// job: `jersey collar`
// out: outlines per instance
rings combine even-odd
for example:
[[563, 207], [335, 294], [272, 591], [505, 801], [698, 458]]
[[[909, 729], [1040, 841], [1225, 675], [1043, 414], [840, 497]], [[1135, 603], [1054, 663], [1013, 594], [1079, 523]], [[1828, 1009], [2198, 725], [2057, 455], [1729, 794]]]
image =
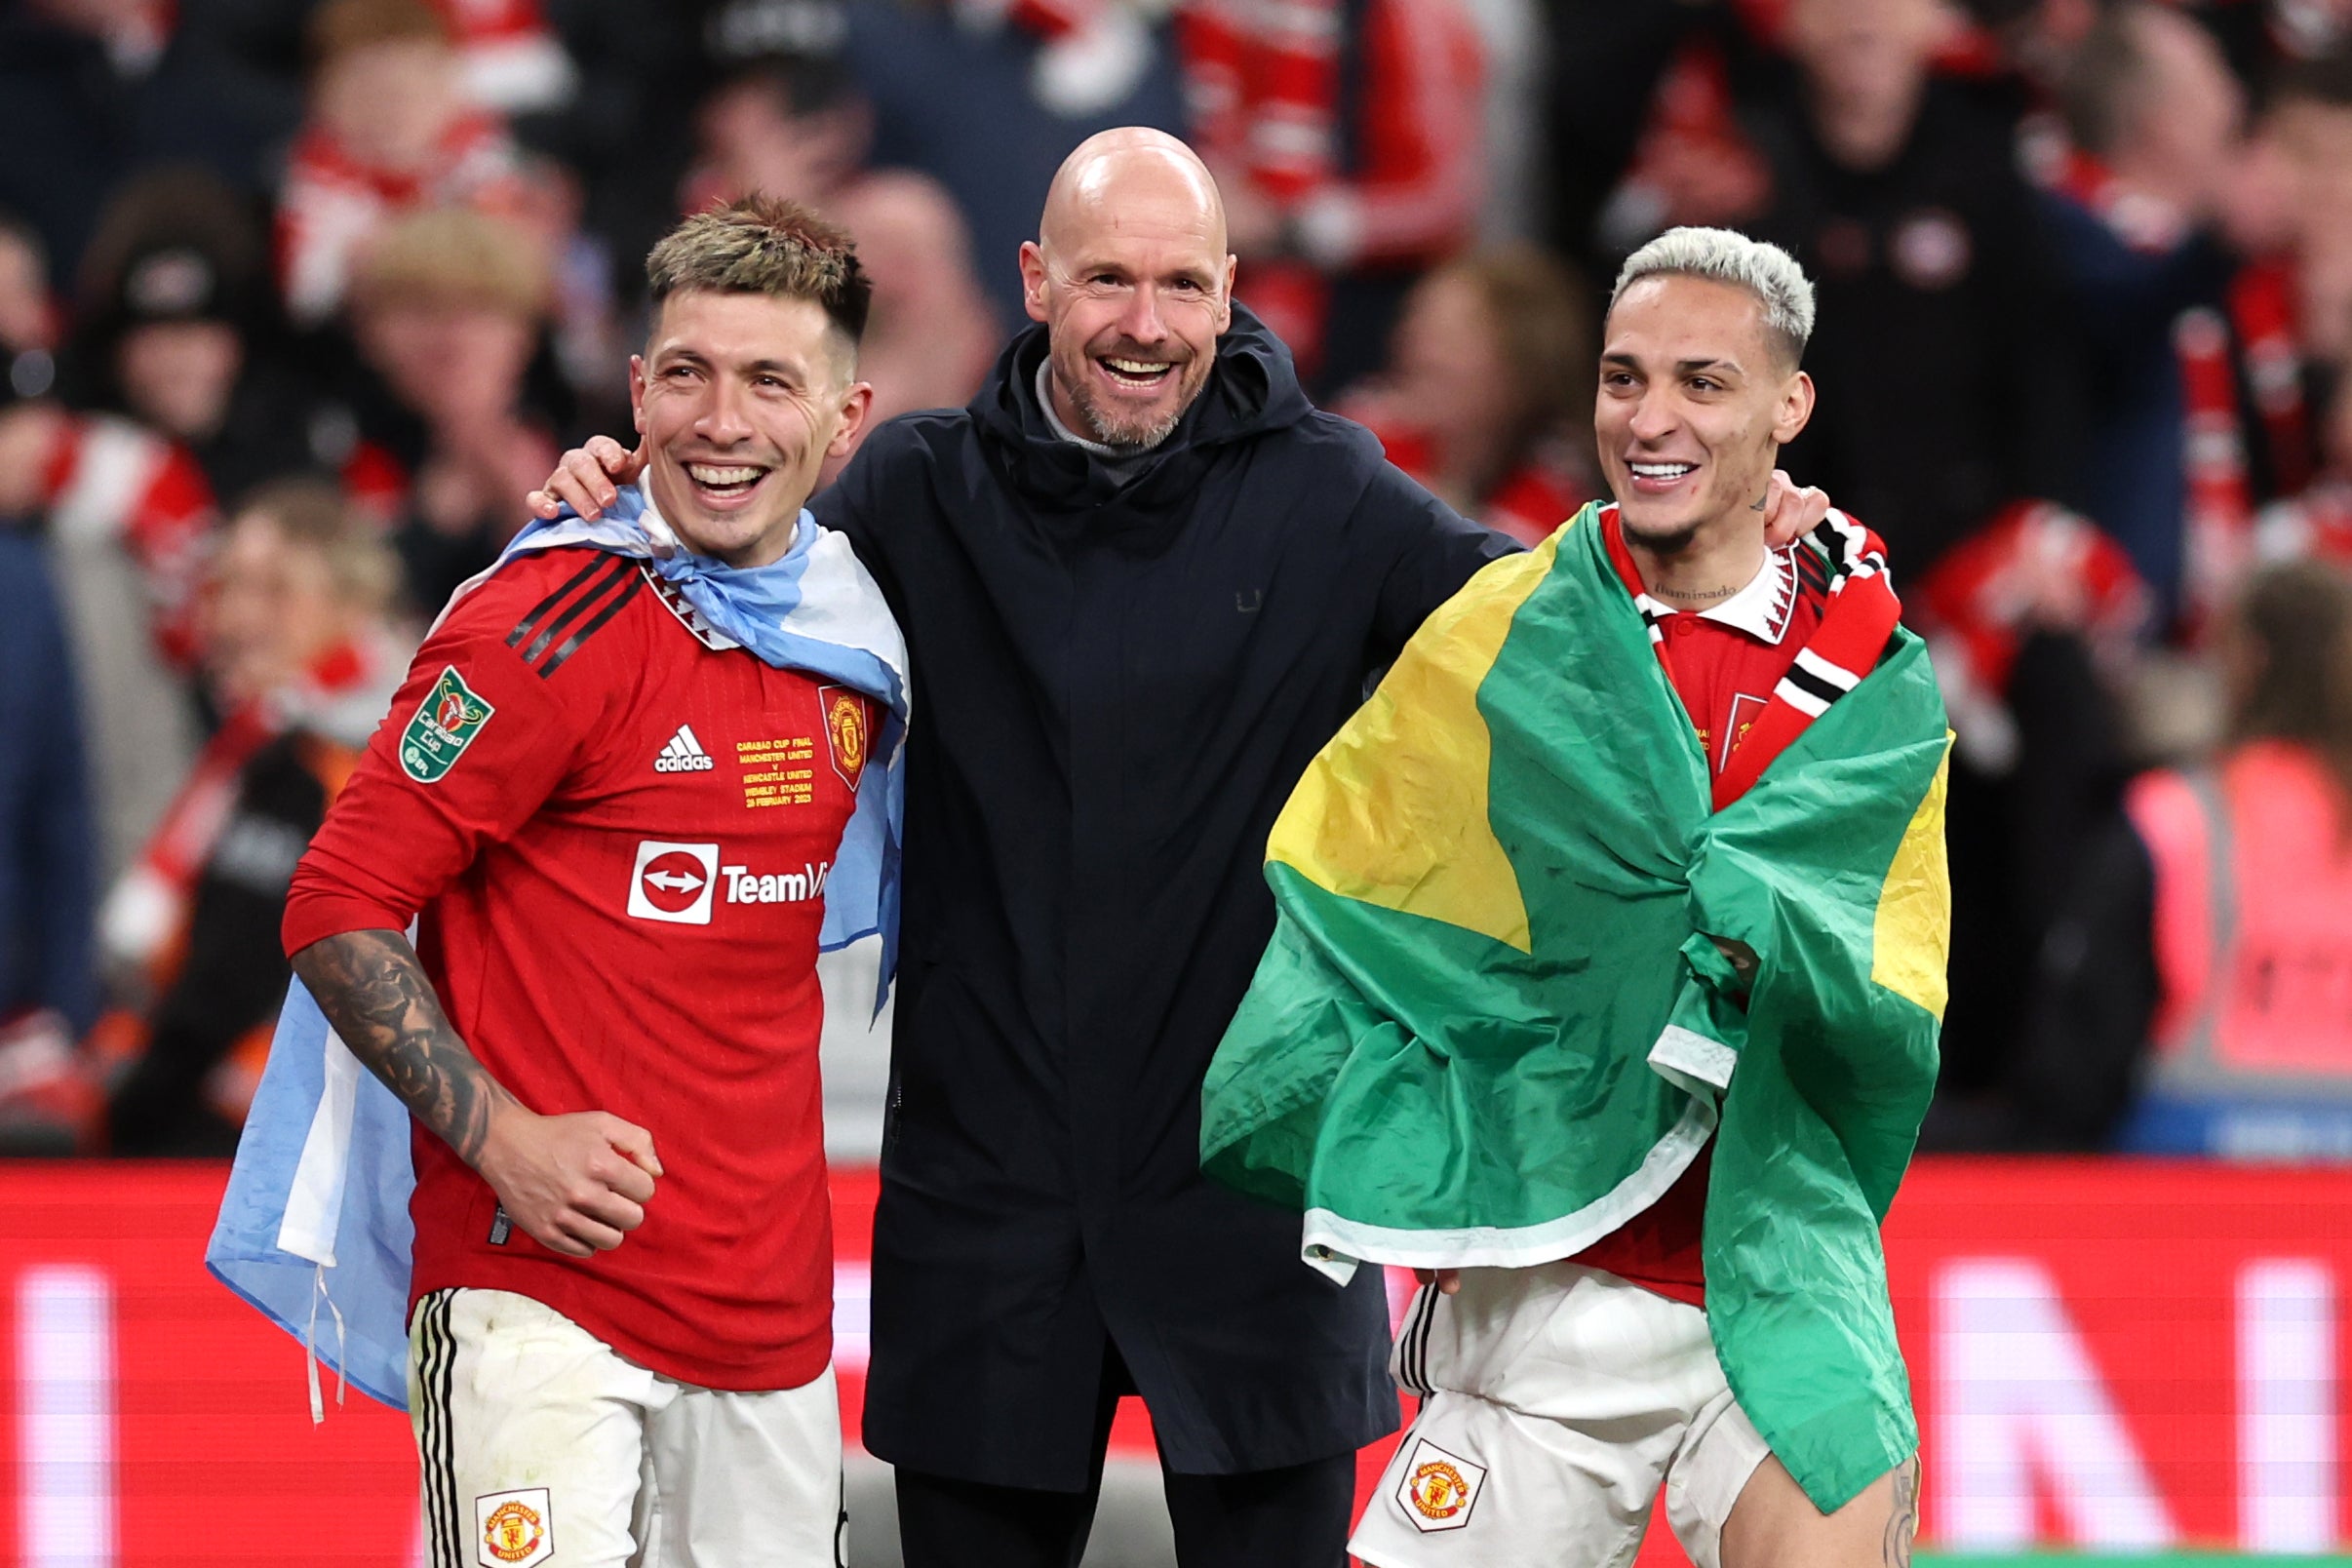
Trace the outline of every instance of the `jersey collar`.
[[[1695, 612], [1699, 617], [1741, 631], [1768, 646], [1779, 646], [1790, 623], [1796, 576], [1791, 554], [1796, 545], [1767, 551], [1759, 569], [1746, 585], [1723, 602]], [[1675, 609], [1659, 602], [1658, 608], [1667, 613], [1694, 613]]]

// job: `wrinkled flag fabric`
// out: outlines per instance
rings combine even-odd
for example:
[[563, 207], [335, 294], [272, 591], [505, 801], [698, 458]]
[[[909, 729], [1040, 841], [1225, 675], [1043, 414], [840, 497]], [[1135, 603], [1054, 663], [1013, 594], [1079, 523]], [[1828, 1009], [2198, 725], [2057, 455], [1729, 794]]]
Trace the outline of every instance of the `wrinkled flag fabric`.
[[[1709, 1324], [1728, 1380], [1749, 1418], [1819, 1507], [1833, 1509], [1916, 1449], [1918, 1436], [1892, 1319], [1879, 1235], [1935, 1083], [1950, 905], [1942, 831], [1947, 728], [1923, 645], [1888, 620], [1882, 657], [1797, 727], [1746, 790], [1718, 808], [1702, 745], [1654, 653], [1647, 618], [1613, 565], [1597, 508], [1588, 507], [1536, 551], [1490, 565], [1417, 633], [1376, 693], [1313, 763], [1271, 834], [1267, 874], [1278, 903], [1278, 927], [1203, 1085], [1203, 1168], [1235, 1188], [1303, 1212], [1306, 1261], [1336, 1274], [1362, 1260], [1418, 1267], [1521, 1267], [1571, 1256], [1652, 1204], [1715, 1138], [1703, 1245]], [[1852, 578], [1858, 529], [1836, 518], [1808, 543]], [[1710, 938], [1744, 942], [1758, 961], [1745, 983]]]

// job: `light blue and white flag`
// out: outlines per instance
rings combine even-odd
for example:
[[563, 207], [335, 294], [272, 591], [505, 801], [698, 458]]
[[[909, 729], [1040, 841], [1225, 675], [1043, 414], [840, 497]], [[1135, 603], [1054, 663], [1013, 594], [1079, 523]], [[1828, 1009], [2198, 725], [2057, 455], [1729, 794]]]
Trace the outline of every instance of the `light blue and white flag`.
[[[313, 1351], [310, 1390], [314, 1420], [323, 1415], [318, 1359], [378, 1401], [406, 1409], [407, 1304], [413, 1235], [408, 1204], [414, 1184], [409, 1112], [344, 1046], [299, 981], [291, 985], [205, 1260], [216, 1277]], [[526, 551], [582, 545], [643, 560], [719, 635], [774, 667], [804, 670], [875, 698], [886, 711], [826, 887], [820, 946], [829, 951], [876, 934], [883, 942], [878, 1011], [894, 974], [906, 730], [910, 710], [904, 641], [877, 586], [843, 538], [802, 511], [791, 550], [770, 566], [739, 569], [687, 552], [640, 487], [624, 487], [605, 517], [533, 523], [510, 543], [500, 563]], [[333, 1330], [331, 1344], [317, 1332], [322, 1306]], [[460, 586], [451, 605], [484, 579]]]

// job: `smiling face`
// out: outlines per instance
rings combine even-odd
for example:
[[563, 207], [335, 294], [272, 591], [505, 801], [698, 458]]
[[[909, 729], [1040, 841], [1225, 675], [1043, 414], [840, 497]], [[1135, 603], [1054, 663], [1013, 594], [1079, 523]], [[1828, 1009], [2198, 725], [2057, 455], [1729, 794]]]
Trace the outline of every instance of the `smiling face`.
[[845, 455], [853, 445], [871, 403], [872, 388], [854, 379], [854, 352], [816, 301], [803, 297], [688, 290], [671, 295], [660, 307], [646, 353], [632, 360], [631, 390], [635, 421], [649, 452], [645, 484], [661, 513], [689, 550], [739, 567], [763, 566], [780, 558], [792, 544], [795, 523], [828, 455]]
[[1628, 537], [1666, 555], [1678, 552], [1704, 531], [1737, 525], [1765, 492], [1779, 449], [1803, 429], [1813, 406], [1813, 383], [1770, 342], [1761, 300], [1738, 286], [1686, 275], [1661, 274], [1638, 279], [1619, 297], [1605, 325], [1595, 417], [1598, 455]]
[[1047, 325], [1051, 390], [1057, 414], [1071, 427], [1108, 445], [1148, 449], [1165, 440], [1206, 384], [1219, 337], [1230, 324], [1235, 259], [1226, 253], [1223, 214], [1206, 172], [1180, 142], [1124, 141], [1090, 157], [1083, 146], [1055, 180], [1038, 241], [1022, 246], [1021, 260], [1028, 313]]
[[292, 538], [275, 518], [257, 508], [240, 515], [223, 532], [202, 616], [206, 666], [220, 698], [231, 705], [255, 699], [295, 680], [316, 659], [350, 635], [357, 614], [336, 590], [333, 568], [324, 550]]

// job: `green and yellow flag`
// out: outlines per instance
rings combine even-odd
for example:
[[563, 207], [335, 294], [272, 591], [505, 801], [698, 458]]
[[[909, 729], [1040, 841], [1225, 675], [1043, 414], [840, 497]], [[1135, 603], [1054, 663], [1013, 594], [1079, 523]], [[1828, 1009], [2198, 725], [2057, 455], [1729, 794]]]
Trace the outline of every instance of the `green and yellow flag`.
[[[1275, 825], [1268, 852], [1279, 924], [1204, 1084], [1202, 1164], [1228, 1185], [1302, 1211], [1307, 1261], [1339, 1272], [1361, 1260], [1416, 1266], [1525, 1266], [1573, 1255], [1659, 1198], [1712, 1135], [1715, 1146], [1704, 1243], [1710, 1329], [1741, 1405], [1819, 1507], [1835, 1509], [1917, 1447], [1891, 1314], [1877, 1229], [1904, 1170], [1935, 1080], [1949, 908], [1942, 835], [1944, 715], [1922, 644], [1899, 630], [1874, 669], [1805, 726], [1743, 796], [1714, 810], [1706, 761], [1588, 509], [1535, 552], [1492, 564], [1418, 632], [1371, 700], [1316, 758]], [[1745, 943], [1758, 960], [1744, 982], [1714, 939]]]

